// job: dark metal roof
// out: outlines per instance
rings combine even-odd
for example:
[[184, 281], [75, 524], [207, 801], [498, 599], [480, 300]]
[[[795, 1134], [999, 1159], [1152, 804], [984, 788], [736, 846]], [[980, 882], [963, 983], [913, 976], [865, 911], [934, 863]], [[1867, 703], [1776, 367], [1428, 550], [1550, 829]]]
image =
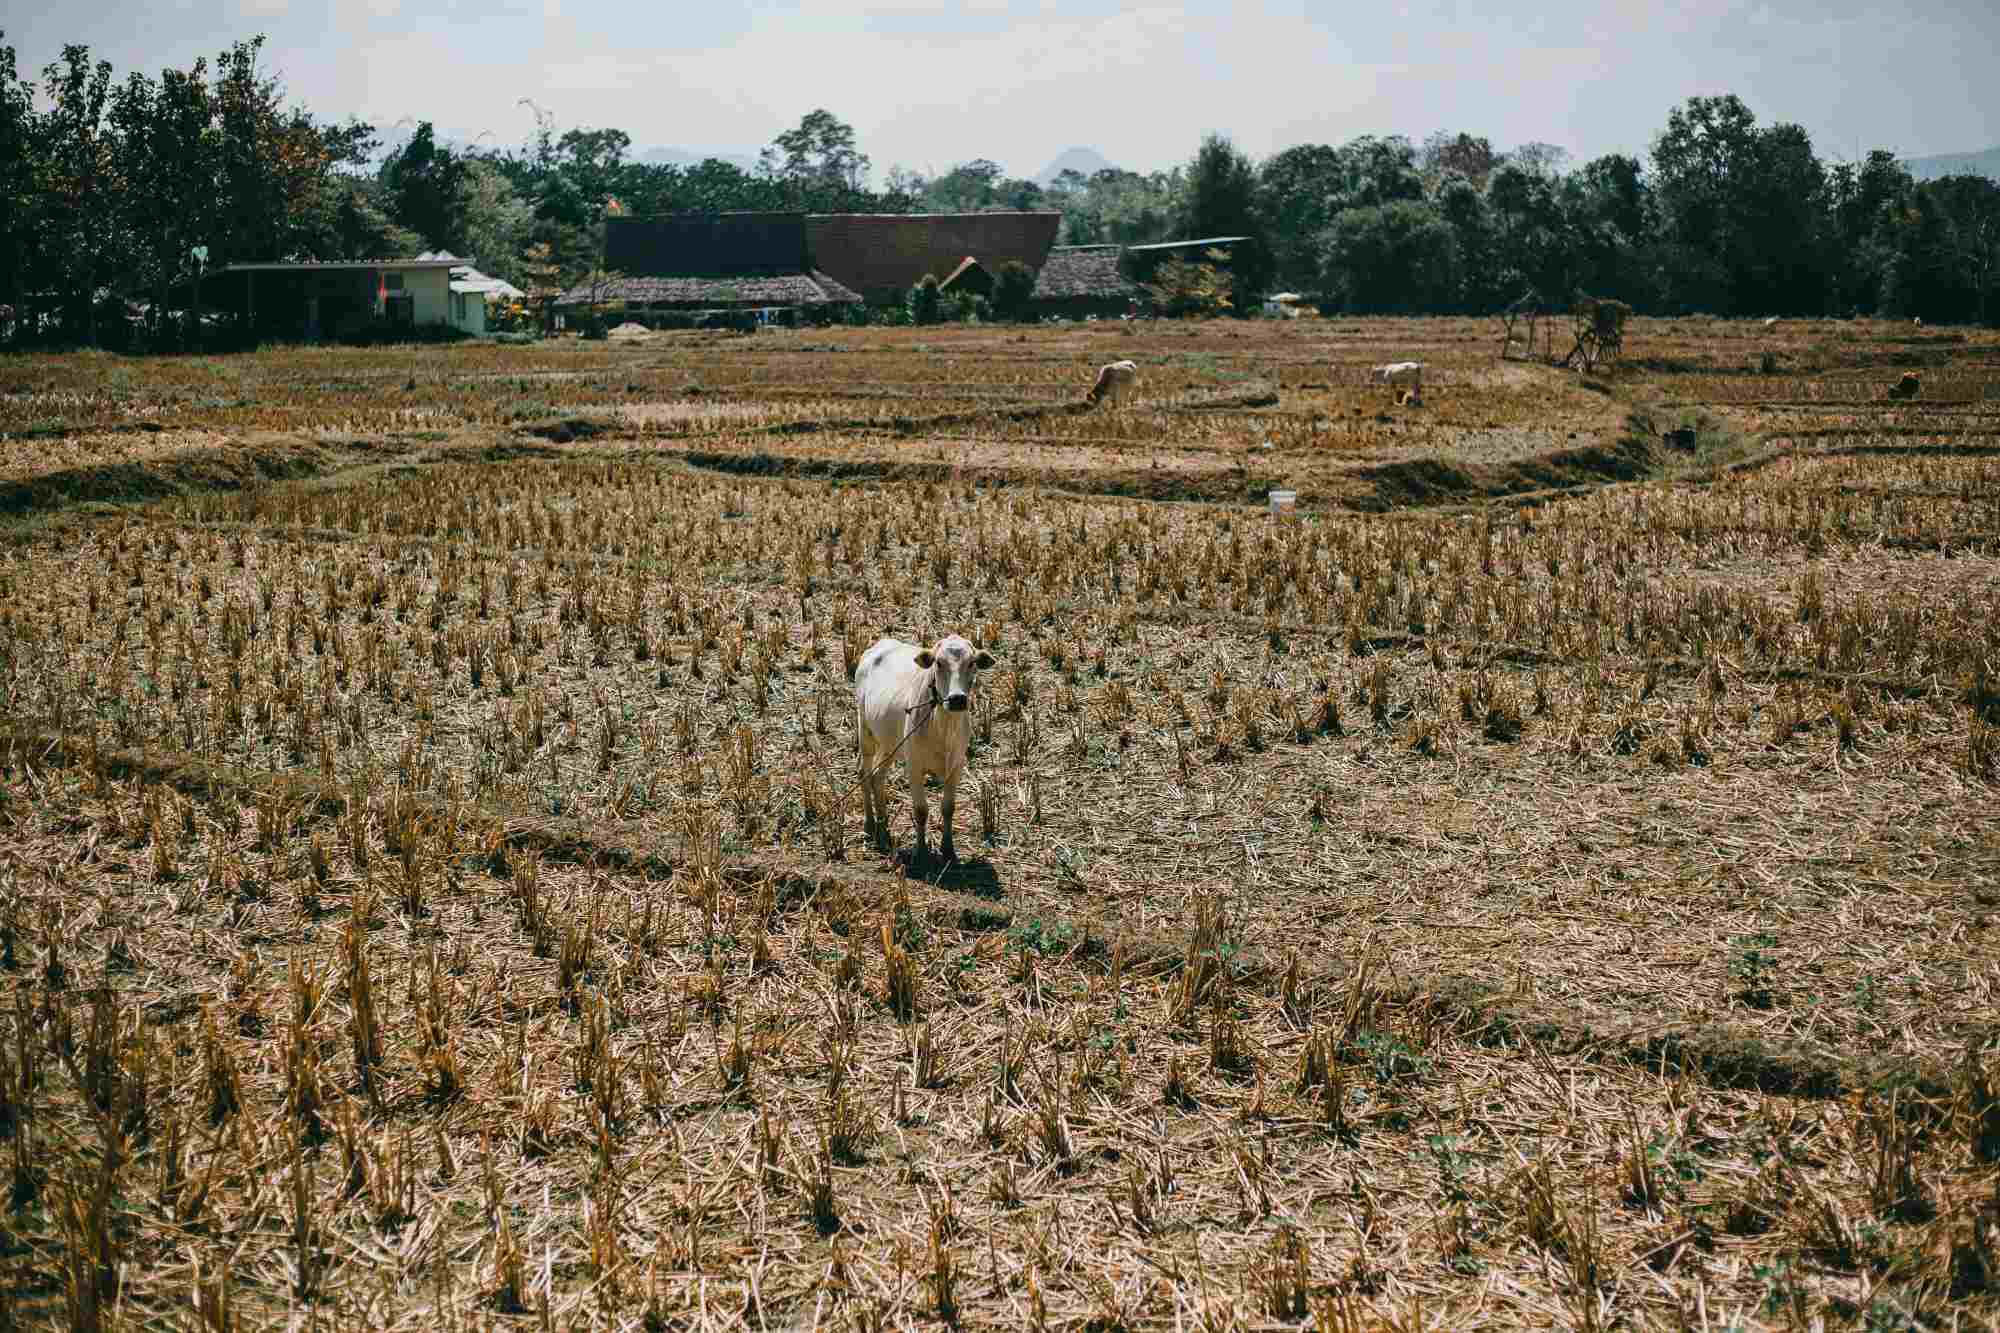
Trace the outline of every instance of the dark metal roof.
[[736, 212], [607, 218], [605, 267], [630, 277], [667, 278], [769, 277], [804, 274], [810, 270], [804, 213], [785, 212]]
[[912, 287], [927, 274], [944, 279], [972, 257], [991, 274], [1011, 259], [1039, 271], [1053, 245], [1061, 220], [1060, 212], [992, 212], [963, 214], [814, 214], [807, 217], [807, 233], [814, 266], [873, 299]]

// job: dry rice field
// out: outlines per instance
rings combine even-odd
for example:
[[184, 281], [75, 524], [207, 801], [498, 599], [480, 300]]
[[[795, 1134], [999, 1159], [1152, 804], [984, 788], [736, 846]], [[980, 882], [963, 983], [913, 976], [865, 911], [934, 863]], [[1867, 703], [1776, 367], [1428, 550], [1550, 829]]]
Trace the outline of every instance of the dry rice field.
[[[1857, 321], [1635, 321], [1622, 364], [1591, 377], [1501, 356], [1490, 320], [1315, 320], [662, 335], [623, 343], [267, 351], [233, 358], [0, 357], [0, 1325], [124, 1329], [1298, 1329], [1994, 1327], [2000, 1295], [2000, 336]], [[988, 648], [953, 864], [916, 860], [898, 776], [891, 856], [862, 840], [850, 671], [873, 638], [957, 632]], [[1080, 406], [1095, 365], [1130, 356], [1143, 381], [1123, 408]], [[1428, 362], [1422, 407], [1397, 407], [1366, 368], [1404, 357]], [[1885, 396], [1906, 368], [1925, 378], [1914, 401]], [[1300, 492], [1295, 517], [1267, 512], [1273, 486]]]

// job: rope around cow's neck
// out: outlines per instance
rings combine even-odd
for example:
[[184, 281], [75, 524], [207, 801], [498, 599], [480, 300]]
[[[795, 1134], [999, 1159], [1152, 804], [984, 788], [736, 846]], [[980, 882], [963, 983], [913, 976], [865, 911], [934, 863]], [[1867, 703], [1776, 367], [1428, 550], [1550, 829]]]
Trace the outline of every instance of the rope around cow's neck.
[[886, 771], [888, 766], [916, 734], [927, 726], [936, 709], [943, 701], [937, 690], [935, 668], [926, 675], [927, 698], [904, 709], [906, 715], [927, 709], [923, 719], [914, 727], [906, 728], [902, 740], [870, 770], [865, 769], [842, 797], [842, 804], [863, 781]]

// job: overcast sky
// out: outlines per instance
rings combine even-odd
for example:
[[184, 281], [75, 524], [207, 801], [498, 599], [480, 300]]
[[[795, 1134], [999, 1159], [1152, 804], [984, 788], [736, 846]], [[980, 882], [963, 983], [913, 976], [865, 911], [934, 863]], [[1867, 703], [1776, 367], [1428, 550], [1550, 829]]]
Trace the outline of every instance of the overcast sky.
[[408, 117], [508, 145], [525, 140], [533, 124], [523, 96], [553, 112], [558, 128], [618, 126], [637, 146], [752, 153], [821, 105], [852, 125], [879, 178], [893, 164], [931, 172], [976, 156], [1031, 176], [1068, 146], [1090, 146], [1125, 168], [1147, 170], [1187, 159], [1204, 131], [1223, 131], [1257, 159], [1300, 142], [1340, 143], [1357, 135], [1471, 130], [1506, 148], [1530, 139], [1555, 143], [1583, 159], [1613, 150], [1643, 155], [1672, 107], [1693, 94], [1738, 93], [1760, 118], [1803, 124], [1823, 158], [1845, 160], [1879, 145], [1909, 157], [2000, 145], [2000, 4], [1922, 0], [1892, 8], [1859, 0], [1521, 0], [1509, 12], [1458, 3], [1109, 4], [1098, 0], [973, 0], [960, 6], [923, 0], [808, 5], [667, 0], [71, 0], [0, 18], [24, 74], [39, 71], [68, 42], [84, 42], [122, 74], [184, 64], [262, 31], [269, 68], [321, 118], [358, 114], [384, 128]]

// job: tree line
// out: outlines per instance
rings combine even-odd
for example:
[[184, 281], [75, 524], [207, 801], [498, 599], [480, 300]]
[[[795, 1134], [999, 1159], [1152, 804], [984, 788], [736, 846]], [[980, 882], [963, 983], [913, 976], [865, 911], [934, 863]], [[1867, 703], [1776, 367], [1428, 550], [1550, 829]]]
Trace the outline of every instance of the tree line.
[[598, 266], [607, 214], [742, 210], [910, 212], [1045, 209], [1061, 211], [1063, 244], [1120, 243], [1240, 235], [1230, 259], [1238, 309], [1282, 285], [1317, 296], [1324, 308], [1359, 313], [1488, 313], [1531, 291], [1558, 306], [1578, 289], [1660, 313], [1839, 315], [1876, 312], [1952, 323], [2000, 319], [2000, 183], [1975, 175], [1918, 183], [1888, 150], [1856, 163], [1822, 161], [1800, 126], [1760, 123], [1737, 96], [1694, 97], [1672, 110], [1645, 159], [1613, 153], [1574, 167], [1560, 149], [1536, 143], [1501, 153], [1483, 135], [1363, 136], [1341, 145], [1300, 144], [1256, 164], [1221, 135], [1207, 136], [1187, 163], [1162, 172], [1066, 172], [1044, 186], [977, 158], [933, 176], [892, 167], [878, 189], [852, 127], [822, 108], [774, 139], [751, 171], [714, 159], [691, 166], [635, 161], [624, 130], [557, 127], [541, 108], [525, 144], [481, 149], [444, 144], [427, 121], [386, 157], [375, 126], [317, 118], [259, 69], [260, 36], [185, 69], [125, 75], [74, 44], [31, 80], [0, 33], [0, 303], [27, 317], [0, 323], [73, 342], [96, 342], [114, 321], [100, 295], [113, 291], [148, 304], [148, 335], [168, 345], [184, 326], [166, 318], [199, 269], [245, 260], [373, 258], [447, 249], [542, 297], [565, 289]]

